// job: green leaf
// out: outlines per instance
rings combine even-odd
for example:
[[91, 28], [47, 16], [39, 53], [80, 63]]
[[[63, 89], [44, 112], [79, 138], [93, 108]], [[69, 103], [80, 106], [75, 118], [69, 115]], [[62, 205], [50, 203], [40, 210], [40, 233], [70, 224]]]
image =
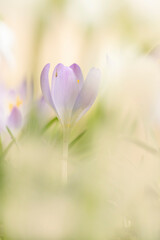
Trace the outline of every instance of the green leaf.
[[69, 145], [69, 148], [71, 148], [84, 136], [87, 131], [88, 130], [85, 130], [77, 136]]
[[42, 133], [45, 133], [54, 123], [58, 121], [58, 118], [56, 117], [52, 119], [44, 126], [43, 130], [42, 128]]

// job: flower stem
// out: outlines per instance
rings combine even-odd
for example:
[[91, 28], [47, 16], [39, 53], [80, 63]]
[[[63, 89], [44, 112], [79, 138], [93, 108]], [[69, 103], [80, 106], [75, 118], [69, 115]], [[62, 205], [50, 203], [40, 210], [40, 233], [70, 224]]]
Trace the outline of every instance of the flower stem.
[[68, 178], [68, 153], [69, 137], [69, 129], [64, 128], [63, 131], [63, 152], [62, 167], [62, 179], [64, 184], [67, 184]]

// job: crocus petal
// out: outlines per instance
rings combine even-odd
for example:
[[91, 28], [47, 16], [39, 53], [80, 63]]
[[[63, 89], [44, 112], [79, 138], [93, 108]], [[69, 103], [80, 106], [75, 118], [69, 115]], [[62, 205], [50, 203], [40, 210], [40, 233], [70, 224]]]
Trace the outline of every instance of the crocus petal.
[[14, 107], [11, 112], [8, 118], [8, 119], [7, 123], [8, 127], [15, 128], [19, 128], [22, 124], [22, 117], [21, 113], [17, 107]]
[[40, 97], [42, 98], [38, 99], [36, 106], [37, 108], [37, 113], [40, 118], [41, 119], [45, 119], [47, 115], [48, 116], [51, 115], [51, 116], [53, 115], [52, 110], [45, 100], [44, 97]]
[[73, 108], [72, 115], [72, 123], [74, 123], [78, 121], [90, 108], [93, 104], [97, 96], [100, 83], [100, 70], [95, 68], [92, 68], [89, 72], [81, 90], [77, 98]]
[[79, 89], [77, 79], [73, 71], [70, 67], [67, 67], [62, 64], [58, 64], [55, 68], [54, 73], [53, 71], [52, 86], [52, 93], [53, 101], [62, 124], [65, 125], [69, 125], [70, 123], [71, 114], [74, 104], [79, 92]]
[[27, 96], [27, 81], [28, 80], [24, 79], [21, 84], [18, 91], [19, 94], [21, 99], [26, 100]]
[[80, 68], [77, 64], [73, 63], [75, 64], [73, 64], [69, 67], [73, 70], [74, 73], [77, 78], [78, 85], [79, 87], [79, 91], [80, 91], [83, 85], [84, 80], [82, 72]]
[[43, 69], [41, 75], [41, 87], [43, 95], [45, 99], [55, 110], [56, 112], [56, 109], [52, 99], [51, 94], [49, 83], [49, 79], [48, 77], [50, 66], [50, 64], [47, 64]]
[[15, 90], [13, 89], [9, 90], [8, 93], [9, 99], [13, 99], [11, 100], [15, 99], [17, 94]]

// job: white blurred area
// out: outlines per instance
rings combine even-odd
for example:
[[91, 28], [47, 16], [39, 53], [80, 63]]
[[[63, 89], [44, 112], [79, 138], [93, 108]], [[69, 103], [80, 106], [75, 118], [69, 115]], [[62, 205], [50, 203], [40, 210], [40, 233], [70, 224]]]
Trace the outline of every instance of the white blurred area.
[[0, 76], [1, 80], [3, 79], [3, 75], [5, 72], [5, 70], [8, 74], [8, 69], [12, 70], [15, 66], [15, 58], [13, 53], [13, 49], [15, 40], [15, 38], [14, 34], [7, 24], [0, 20], [0, 70], [1, 74]]
[[[14, 42], [14, 37], [13, 32], [9, 28], [4, 22], [0, 21], [0, 54], [1, 52], [0, 57], [0, 61], [2, 64], [3, 59], [7, 61], [12, 67], [14, 63], [14, 59], [12, 51], [13, 46]], [[2, 69], [1, 70], [2, 72]]]

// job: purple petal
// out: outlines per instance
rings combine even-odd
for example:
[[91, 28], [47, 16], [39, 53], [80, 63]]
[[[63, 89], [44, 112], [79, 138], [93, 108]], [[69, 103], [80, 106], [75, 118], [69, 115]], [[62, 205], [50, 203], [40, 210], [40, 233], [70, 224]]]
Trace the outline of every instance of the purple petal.
[[15, 90], [14, 89], [10, 89], [8, 92], [8, 96], [12, 99], [16, 99], [15, 98], [17, 94]]
[[56, 112], [56, 109], [51, 96], [51, 93], [49, 84], [49, 80], [48, 76], [50, 67], [50, 64], [47, 64], [43, 69], [41, 75], [41, 87], [43, 95], [48, 104], [50, 104], [54, 109]]
[[39, 115], [41, 119], [44, 118], [52, 112], [51, 110], [52, 110], [45, 100], [44, 97], [40, 97], [42, 98], [38, 99], [36, 106], [37, 107], [37, 111], [38, 117]]
[[82, 72], [80, 68], [77, 64], [76, 65], [75, 63], [70, 66], [70, 67], [73, 71], [75, 75], [77, 78], [77, 80], [79, 84], [78, 83], [79, 87], [79, 91], [80, 91], [83, 85], [84, 80]]
[[74, 104], [79, 92], [79, 88], [77, 80], [77, 78], [74, 73], [72, 69], [69, 67], [67, 67], [62, 64], [58, 64], [55, 68], [54, 73], [53, 71], [52, 86], [52, 92], [53, 100], [55, 105], [60, 119], [63, 125], [71, 124], [70, 123], [71, 114]]
[[8, 118], [7, 125], [12, 128], [19, 128], [22, 124], [22, 117], [21, 113], [17, 107], [14, 107], [11, 112]]
[[97, 96], [99, 88], [100, 82], [100, 70], [95, 68], [92, 68], [89, 72], [81, 90], [77, 98], [73, 108], [72, 115], [72, 120], [73, 122], [77, 122], [90, 108], [93, 104]]
[[19, 91], [18, 91], [20, 95], [20, 96], [24, 101], [26, 99], [27, 95], [27, 83], [26, 79], [24, 79], [19, 88]]

